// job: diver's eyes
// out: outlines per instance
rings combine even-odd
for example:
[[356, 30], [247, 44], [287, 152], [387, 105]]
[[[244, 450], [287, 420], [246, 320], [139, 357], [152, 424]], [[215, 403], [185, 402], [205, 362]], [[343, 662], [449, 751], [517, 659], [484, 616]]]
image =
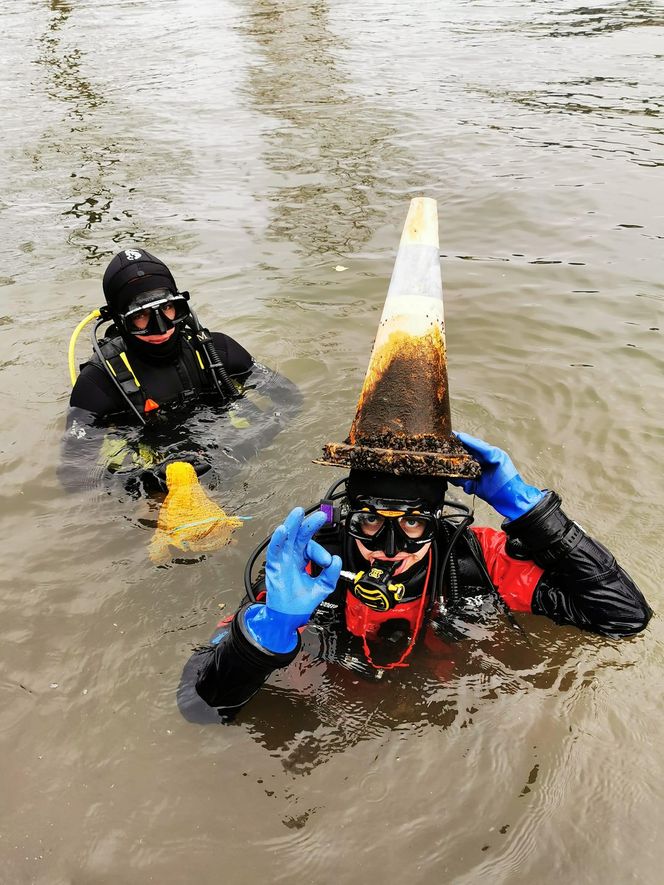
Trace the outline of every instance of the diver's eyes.
[[131, 315], [131, 322], [135, 328], [141, 330], [146, 328], [150, 320], [151, 311], [147, 309], [143, 311], [141, 311]]
[[175, 304], [167, 302], [159, 307], [160, 311], [164, 317], [170, 320], [174, 320], [176, 313], [176, 308]]
[[427, 525], [427, 521], [413, 517], [406, 516], [399, 519], [399, 524], [401, 529], [407, 537], [414, 539], [420, 538], [423, 534]]
[[376, 514], [371, 513], [361, 514], [360, 522], [360, 526], [363, 533], [369, 536], [372, 536], [378, 533], [384, 524], [384, 518]]

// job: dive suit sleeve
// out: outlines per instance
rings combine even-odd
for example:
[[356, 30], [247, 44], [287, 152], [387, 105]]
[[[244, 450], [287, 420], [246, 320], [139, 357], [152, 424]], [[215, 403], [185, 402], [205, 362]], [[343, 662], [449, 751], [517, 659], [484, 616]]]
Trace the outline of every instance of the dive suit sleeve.
[[[273, 671], [287, 666], [296, 658], [301, 646], [299, 635], [295, 649], [286, 653], [276, 653], [266, 650], [251, 637], [244, 620], [249, 604], [243, 606], [213, 639], [213, 645], [196, 653], [190, 661], [195, 667], [195, 672], [190, 675], [195, 687], [196, 694], [210, 707], [216, 708], [222, 718], [232, 718], [256, 694]], [[191, 718], [187, 712], [187, 704], [181, 702], [187, 695], [182, 686], [178, 696], [180, 709], [185, 718]]]
[[[137, 450], [129, 444], [124, 432], [105, 426], [99, 415], [79, 407], [70, 407], [67, 412], [66, 425], [61, 445], [60, 459], [56, 473], [65, 492], [74, 493], [82, 489], [97, 487], [109, 476], [116, 475], [130, 494], [139, 495], [142, 489], [159, 490], [165, 489], [165, 469], [159, 464], [151, 466], [137, 462]], [[195, 467], [196, 463], [190, 458]]]
[[[565, 514], [561, 507], [561, 498], [551, 490], [533, 509], [517, 519], [504, 522], [502, 527], [507, 537], [505, 551], [508, 556], [522, 561], [524, 568], [532, 571], [533, 564], [541, 570], [531, 600], [532, 613], [548, 616], [557, 623], [568, 624], [615, 638], [630, 636], [642, 631], [653, 614], [643, 595], [630, 577], [606, 548], [591, 537]], [[509, 604], [509, 593], [499, 590]]]
[[65, 491], [72, 493], [86, 486], [96, 485], [101, 473], [100, 459], [106, 433], [104, 429], [95, 424], [98, 415], [81, 407], [70, 407], [67, 412], [65, 429], [61, 445], [60, 460], [57, 469], [57, 476]]
[[294, 383], [278, 372], [258, 362], [254, 362], [250, 373], [245, 383], [245, 390], [253, 390], [259, 396], [268, 398], [271, 402], [274, 418], [280, 418], [281, 426], [294, 417], [301, 411], [303, 400], [302, 393]]
[[67, 412], [66, 425], [61, 445], [60, 460], [57, 469], [57, 476], [64, 490], [69, 493], [101, 485], [105, 479], [115, 476], [130, 494], [136, 496], [145, 491], [166, 491], [165, 471], [167, 462], [179, 458], [188, 460], [194, 467], [199, 475], [209, 468], [206, 462], [196, 458], [195, 453], [175, 452], [163, 462], [156, 463], [149, 461], [149, 447], [137, 447], [131, 444], [125, 432], [105, 425], [98, 415], [79, 407], [70, 407]]
[[292, 422], [302, 409], [303, 397], [297, 386], [283, 375], [259, 363], [254, 362], [242, 385], [242, 396], [233, 402], [229, 420], [235, 429], [235, 434], [230, 448], [234, 457], [240, 460], [248, 460], [271, 443], [281, 430]]

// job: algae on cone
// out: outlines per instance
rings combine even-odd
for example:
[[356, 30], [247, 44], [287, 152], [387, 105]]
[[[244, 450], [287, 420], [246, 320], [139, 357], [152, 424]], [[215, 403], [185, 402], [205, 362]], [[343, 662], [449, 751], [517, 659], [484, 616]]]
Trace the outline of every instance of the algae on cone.
[[481, 469], [452, 432], [447, 364], [442, 281], [440, 267], [437, 205], [434, 199], [421, 197], [412, 199], [402, 234], [389, 288], [354, 420], [345, 443], [328, 443], [315, 463], [398, 474], [470, 478], [478, 477]]

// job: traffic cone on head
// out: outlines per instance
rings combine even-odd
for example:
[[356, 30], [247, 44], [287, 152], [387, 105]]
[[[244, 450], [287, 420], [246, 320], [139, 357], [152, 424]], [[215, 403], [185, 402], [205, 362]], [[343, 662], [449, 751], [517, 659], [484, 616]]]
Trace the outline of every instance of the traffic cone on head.
[[315, 463], [396, 474], [472, 478], [480, 476], [480, 467], [452, 434], [446, 351], [442, 283], [440, 266], [437, 207], [435, 199], [421, 198], [412, 199], [402, 235], [388, 292], [355, 417], [345, 443], [327, 443], [320, 458]]

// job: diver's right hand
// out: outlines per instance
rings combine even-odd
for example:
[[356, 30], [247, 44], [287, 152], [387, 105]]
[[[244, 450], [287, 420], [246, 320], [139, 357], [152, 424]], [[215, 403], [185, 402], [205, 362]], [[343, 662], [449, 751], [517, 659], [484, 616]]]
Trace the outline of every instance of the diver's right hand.
[[[327, 517], [319, 510], [305, 518], [303, 509], [298, 507], [293, 510], [273, 534], [268, 547], [265, 566], [267, 593], [265, 605], [257, 604], [250, 607], [245, 614], [245, 624], [253, 638], [267, 650], [277, 653], [291, 652], [297, 645], [297, 629], [307, 623], [316, 607], [335, 589], [341, 569], [340, 556], [333, 556], [312, 538], [325, 523]], [[305, 571], [310, 561], [323, 570], [315, 579]]]
[[130, 478], [124, 483], [129, 491], [140, 493], [168, 492], [168, 487], [166, 479], [166, 473], [168, 465], [177, 461], [183, 461], [192, 465], [198, 477], [202, 476], [211, 469], [211, 465], [195, 453], [182, 452], [178, 455], [169, 457], [163, 461], [151, 467], [138, 468], [131, 472]]

